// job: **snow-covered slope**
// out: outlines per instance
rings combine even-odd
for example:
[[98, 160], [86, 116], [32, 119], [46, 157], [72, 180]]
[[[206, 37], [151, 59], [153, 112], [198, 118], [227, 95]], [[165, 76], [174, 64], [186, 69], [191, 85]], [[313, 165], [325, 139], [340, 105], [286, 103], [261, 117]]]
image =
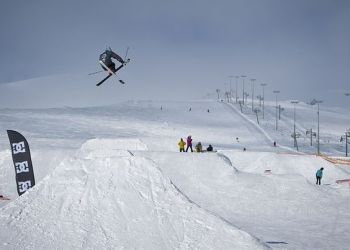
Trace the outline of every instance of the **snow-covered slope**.
[[[179, 157], [179, 153], [173, 153], [145, 152], [135, 152], [154, 160], [179, 189], [199, 205], [244, 230], [252, 233], [259, 238], [283, 248], [302, 249], [316, 249], [320, 246], [330, 249], [340, 249], [350, 236], [348, 230], [348, 224], [343, 221], [350, 221], [349, 202], [349, 187], [336, 185], [333, 181], [348, 175], [322, 159], [308, 156], [282, 155], [284, 154], [228, 151], [223, 151], [219, 153], [194, 154], [185, 154]], [[326, 169], [325, 180], [331, 182], [331, 186], [316, 187], [314, 183], [314, 174], [317, 169], [317, 162]], [[267, 165], [272, 172], [268, 174], [263, 173]], [[326, 237], [331, 240], [318, 245]], [[323, 230], [315, 230], [319, 225], [323, 225]], [[305, 232], [312, 232], [312, 234], [305, 234]]]
[[[128, 151], [115, 149], [108, 154], [100, 155], [100, 149], [108, 144], [103, 141], [84, 144], [78, 158], [70, 158], [65, 160], [48, 176], [29, 192], [2, 209], [0, 224], [5, 231], [1, 231], [0, 240], [5, 248], [14, 249], [26, 248], [35, 249], [95, 249], [99, 248], [112, 249], [219, 249], [261, 249], [265, 247], [248, 234], [237, 229], [232, 225], [209, 213], [194, 204], [183, 196], [162, 173], [153, 162], [142, 157], [134, 157]], [[131, 145], [135, 143], [121, 140], [117, 144]]]
[[[300, 152], [316, 154], [317, 150], [317, 135], [319, 126], [320, 149], [320, 153], [331, 155], [345, 155], [345, 142], [340, 140], [341, 136], [344, 136], [346, 131], [350, 131], [350, 113], [347, 109], [327, 107], [321, 104], [319, 114], [319, 124], [318, 121], [318, 109], [317, 105], [313, 106], [301, 102], [295, 105], [295, 124], [298, 148]], [[277, 104], [281, 107], [280, 117], [277, 114], [277, 131], [276, 128], [276, 113], [275, 102], [265, 102], [264, 119], [262, 118], [262, 108], [256, 103], [254, 107], [259, 110], [258, 115], [259, 125], [257, 122], [256, 114], [252, 112], [250, 104], [242, 107], [242, 117], [260, 129], [265, 134], [274, 141], [276, 141], [278, 146], [285, 149], [290, 148], [297, 151], [294, 147], [294, 142], [292, 135], [294, 132], [294, 105], [288, 101], [282, 101]], [[231, 103], [226, 105], [238, 113], [241, 113], [239, 105]], [[306, 131], [312, 131], [316, 136], [311, 139], [310, 134]]]
[[[350, 199], [348, 186], [335, 184], [336, 180], [350, 178], [348, 167], [336, 166], [314, 155], [302, 154], [314, 152], [315, 147], [300, 146], [298, 153], [293, 147], [293, 142], [290, 136], [292, 119], [289, 112], [283, 113], [279, 131], [274, 131], [274, 120], [273, 106], [266, 106], [265, 120], [257, 124], [254, 116], [246, 106], [242, 115], [239, 106], [211, 100], [199, 100], [186, 102], [132, 101], [110, 106], [83, 108], [27, 109], [0, 109], [0, 183], [0, 194], [9, 196], [11, 201], [0, 201], [0, 236], [4, 249], [26, 248], [33, 249], [94, 249], [98, 248], [167, 249], [258, 249], [267, 247], [289, 249], [346, 249], [349, 243]], [[37, 185], [21, 197], [17, 197], [13, 167], [5, 129], [17, 130], [26, 137], [30, 145]], [[195, 143], [201, 141], [205, 148], [210, 142], [218, 153], [178, 153], [177, 141], [191, 134]], [[340, 123], [323, 130], [335, 138], [339, 129], [344, 130], [349, 119], [346, 112], [329, 111], [322, 113], [330, 118], [339, 117]], [[315, 110], [306, 106], [298, 111], [300, 117], [305, 117], [307, 127], [314, 119], [307, 119]], [[323, 136], [323, 153], [335, 155], [343, 154], [341, 147], [334, 149], [331, 142], [325, 148]], [[321, 167], [325, 168], [322, 186], [314, 186], [315, 171]], [[277, 140], [277, 147], [273, 147], [273, 140]], [[264, 172], [271, 169], [270, 175]], [[297, 124], [303, 124], [300, 118]]]

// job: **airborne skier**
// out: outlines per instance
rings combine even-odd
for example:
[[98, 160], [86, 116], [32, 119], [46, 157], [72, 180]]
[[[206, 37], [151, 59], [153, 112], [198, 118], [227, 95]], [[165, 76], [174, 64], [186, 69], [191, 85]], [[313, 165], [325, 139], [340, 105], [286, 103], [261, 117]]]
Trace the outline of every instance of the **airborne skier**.
[[125, 64], [125, 61], [117, 54], [111, 50], [111, 48], [110, 48], [108, 49], [107, 49], [101, 54], [99, 58], [100, 62], [103, 62], [102, 68], [106, 71], [109, 70], [104, 67], [105, 64], [105, 67], [106, 66], [113, 72], [115, 73], [117, 71], [115, 67], [115, 63], [112, 60], [112, 58], [116, 59], [118, 61], [123, 65]]
[[[110, 48], [108, 49], [107, 49], [101, 54], [99, 58], [99, 62], [102, 68], [109, 73], [108, 76], [107, 76], [98, 83], [95, 85], [97, 86], [101, 85], [106, 80], [113, 75], [117, 77], [116, 72], [126, 65], [130, 60], [131, 59], [123, 59]], [[112, 60], [112, 58], [117, 60], [117, 61], [121, 63], [121, 65], [117, 68], [114, 67], [116, 66], [115, 64]], [[123, 84], [125, 83], [124, 81], [119, 79], [119, 82]]]

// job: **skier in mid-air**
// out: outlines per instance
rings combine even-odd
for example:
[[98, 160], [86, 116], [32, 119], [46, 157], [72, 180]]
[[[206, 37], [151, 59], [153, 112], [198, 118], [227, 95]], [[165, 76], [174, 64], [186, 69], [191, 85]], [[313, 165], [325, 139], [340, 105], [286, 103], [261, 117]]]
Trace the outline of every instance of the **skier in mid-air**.
[[[123, 59], [110, 48], [108, 49], [107, 49], [101, 54], [99, 58], [99, 62], [102, 68], [109, 73], [106, 77], [96, 84], [96, 86], [99, 86], [110, 77], [113, 75], [116, 75], [116, 72], [125, 66], [130, 60], [131, 59]], [[117, 69], [115, 64], [112, 60], [112, 58], [117, 60], [117, 61], [121, 63], [121, 64]], [[125, 83], [124, 81], [119, 79], [119, 82], [123, 84]], [[127, 56], [128, 48], [126, 54], [125, 58]]]
[[[110, 49], [107, 49], [100, 55], [99, 60], [105, 64], [111, 71], [115, 73], [118, 70], [115, 68], [115, 64], [112, 60], [112, 58], [116, 59], [118, 61], [123, 65], [125, 64], [125, 61], [117, 54], [109, 48]], [[102, 65], [101, 65], [104, 70], [107, 71], [107, 69]]]

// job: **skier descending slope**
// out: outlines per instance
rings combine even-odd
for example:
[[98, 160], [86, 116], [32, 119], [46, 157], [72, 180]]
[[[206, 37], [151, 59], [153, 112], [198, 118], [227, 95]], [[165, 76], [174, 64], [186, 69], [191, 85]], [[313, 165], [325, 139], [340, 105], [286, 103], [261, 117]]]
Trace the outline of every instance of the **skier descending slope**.
[[[101, 54], [99, 58], [99, 62], [104, 70], [109, 72], [109, 75], [99, 82], [97, 85], [98, 86], [100, 85], [105, 81], [111, 76], [114, 75], [116, 76], [116, 72], [126, 65], [130, 60], [130, 59], [125, 60], [123, 59], [110, 48], [108, 49], [107, 49]], [[113, 58], [120, 62], [121, 64], [116, 70], [115, 66], [116, 66], [114, 62], [112, 61], [112, 57]], [[124, 84], [124, 81], [120, 80], [118, 81], [123, 84]]]

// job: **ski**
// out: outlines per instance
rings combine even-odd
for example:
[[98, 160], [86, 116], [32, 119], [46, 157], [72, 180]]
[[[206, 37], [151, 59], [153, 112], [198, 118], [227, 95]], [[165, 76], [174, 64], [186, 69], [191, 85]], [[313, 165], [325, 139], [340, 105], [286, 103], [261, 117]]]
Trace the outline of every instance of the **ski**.
[[[109, 78], [113, 75], [110, 74], [107, 76], [98, 83], [97, 82], [96, 86], [99, 86]], [[125, 82], [124, 81], [120, 79], [119, 81], [121, 84], [125, 84]]]
[[10, 198], [5, 197], [2, 195], [0, 195], [0, 200], [10, 200]]
[[109, 75], [107, 76], [98, 83], [97, 82], [96, 86], [99, 86], [110, 77], [113, 75], [118, 78], [118, 80], [121, 84], [125, 84], [125, 82], [123, 80], [119, 79], [119, 78], [116, 74], [117, 70], [118, 71], [127, 64], [130, 60], [131, 59], [127, 59], [124, 64], [120, 65], [115, 71], [114, 73], [111, 69], [110, 69], [100, 60], [99, 62], [103, 68], [105, 68], [109, 73]]
[[119, 82], [122, 84], [125, 84], [125, 82], [119, 78], [116, 74], [117, 70], [118, 71], [123, 67], [129, 62], [130, 62], [130, 59], [127, 59], [124, 64], [120, 65], [115, 71], [115, 72], [114, 72], [107, 67], [101, 60], [99, 62], [102, 67], [106, 69], [109, 73], [109, 75], [107, 76], [98, 83], [97, 82], [96, 86], [99, 86], [109, 78], [113, 75], [117, 77]]
[[98, 83], [97, 82], [96, 86], [99, 86], [104, 82], [110, 77], [113, 75], [111, 74], [108, 75]]

